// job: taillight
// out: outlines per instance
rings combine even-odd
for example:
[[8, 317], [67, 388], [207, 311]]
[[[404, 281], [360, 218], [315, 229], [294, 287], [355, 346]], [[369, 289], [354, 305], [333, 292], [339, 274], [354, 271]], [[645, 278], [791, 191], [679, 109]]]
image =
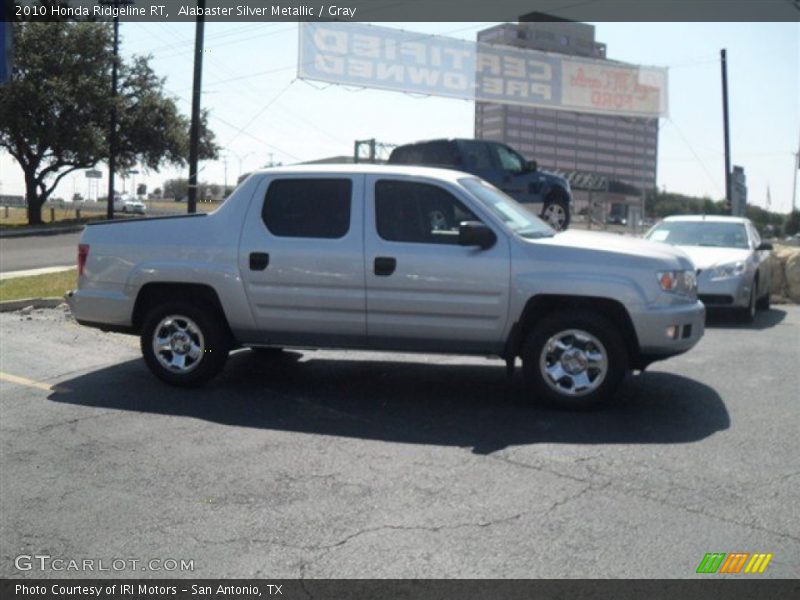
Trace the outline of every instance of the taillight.
[[86, 262], [89, 254], [90, 246], [89, 244], [78, 244], [78, 260], [77, 258], [78, 266], [78, 274], [79, 276], [83, 275]]

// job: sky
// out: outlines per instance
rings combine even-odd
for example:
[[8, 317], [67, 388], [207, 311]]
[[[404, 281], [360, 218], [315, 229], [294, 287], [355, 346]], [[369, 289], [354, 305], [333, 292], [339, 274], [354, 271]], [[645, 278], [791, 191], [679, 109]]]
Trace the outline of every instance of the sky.
[[[660, 118], [658, 188], [697, 196], [724, 197], [724, 157], [719, 50], [727, 48], [732, 162], [745, 168], [749, 203], [766, 208], [768, 187], [772, 211], [787, 212], [791, 209], [795, 154], [800, 144], [800, 23], [596, 23], [596, 40], [607, 44], [609, 59], [669, 68], [669, 117]], [[396, 144], [437, 137], [472, 137], [474, 133], [474, 105], [471, 101], [409, 95], [390, 91], [356, 89], [296, 79], [298, 34], [297, 23], [222, 23], [206, 22], [202, 105], [211, 111], [211, 124], [226, 160], [201, 162], [199, 179], [222, 184], [235, 184], [238, 175], [273, 161], [286, 164], [337, 155], [351, 155], [356, 138]], [[122, 23], [121, 52], [126, 56], [150, 54], [155, 72], [166, 79], [165, 88], [186, 115], [190, 113], [194, 27], [193, 23]], [[379, 24], [418, 32], [474, 40], [477, 32], [495, 23], [387, 23]], [[21, 170], [7, 153], [0, 151], [0, 194], [23, 194], [24, 186]], [[147, 183], [150, 192], [169, 178], [188, 176], [188, 168], [163, 167], [159, 172], [139, 173], [135, 183]], [[86, 180], [81, 173], [65, 177], [54, 195], [70, 198], [74, 191], [86, 195]], [[103, 166], [101, 189], [105, 189], [107, 172]]]

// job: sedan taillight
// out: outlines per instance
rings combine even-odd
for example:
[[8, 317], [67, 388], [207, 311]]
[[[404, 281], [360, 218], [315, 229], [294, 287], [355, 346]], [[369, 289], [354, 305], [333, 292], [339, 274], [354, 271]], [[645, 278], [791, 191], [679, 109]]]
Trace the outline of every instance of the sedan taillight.
[[77, 260], [78, 274], [79, 276], [83, 275], [86, 262], [88, 258], [90, 248], [90, 244], [78, 244], [78, 255]]

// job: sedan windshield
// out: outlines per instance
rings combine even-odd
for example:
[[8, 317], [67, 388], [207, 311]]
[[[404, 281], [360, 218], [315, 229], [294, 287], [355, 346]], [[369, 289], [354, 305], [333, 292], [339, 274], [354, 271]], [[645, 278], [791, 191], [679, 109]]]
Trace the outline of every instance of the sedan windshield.
[[734, 248], [745, 249], [749, 248], [746, 230], [743, 223], [729, 222], [697, 221], [664, 221], [655, 227], [647, 234], [647, 238], [653, 241], [664, 242], [674, 245]]
[[532, 239], [553, 236], [556, 232], [548, 225], [511, 198], [492, 185], [478, 178], [465, 178], [459, 180], [459, 183], [503, 221], [508, 228], [521, 237]]

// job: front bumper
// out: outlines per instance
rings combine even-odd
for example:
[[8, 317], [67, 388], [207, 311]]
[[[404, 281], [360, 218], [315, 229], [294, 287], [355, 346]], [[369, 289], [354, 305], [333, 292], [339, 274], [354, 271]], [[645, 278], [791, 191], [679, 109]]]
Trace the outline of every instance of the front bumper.
[[701, 301], [663, 306], [649, 306], [638, 313], [631, 315], [638, 339], [641, 355], [669, 356], [685, 352], [697, 344], [704, 334], [705, 318], [705, 307]]
[[712, 279], [710, 270], [701, 272], [698, 276], [698, 297], [707, 307], [715, 307], [746, 308], [749, 304], [752, 282], [749, 278], [743, 275], [721, 279]]

